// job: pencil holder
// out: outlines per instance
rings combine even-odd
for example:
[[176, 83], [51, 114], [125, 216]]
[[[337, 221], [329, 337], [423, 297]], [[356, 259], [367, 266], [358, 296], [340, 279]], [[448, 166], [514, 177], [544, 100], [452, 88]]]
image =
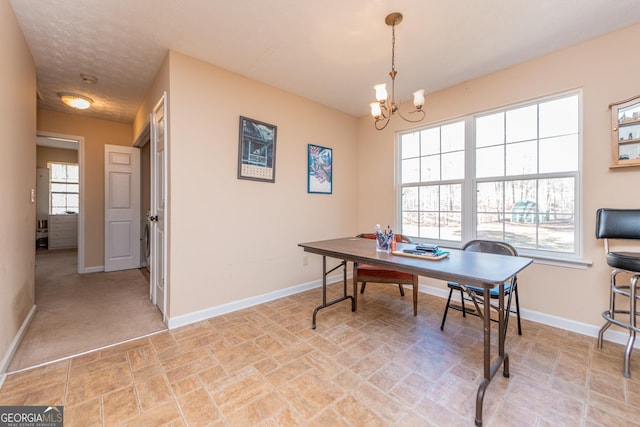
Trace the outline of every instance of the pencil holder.
[[376, 250], [380, 252], [391, 252], [392, 248], [392, 244], [394, 237], [392, 233], [386, 234], [380, 233], [376, 233]]

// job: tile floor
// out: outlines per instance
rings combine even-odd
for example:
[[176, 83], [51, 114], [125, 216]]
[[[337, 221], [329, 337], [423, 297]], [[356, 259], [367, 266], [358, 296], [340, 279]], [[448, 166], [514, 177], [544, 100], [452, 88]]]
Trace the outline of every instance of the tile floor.
[[[320, 289], [313, 290], [170, 331], [9, 376], [0, 392], [0, 405], [64, 405], [65, 426], [187, 426], [473, 426], [476, 390], [481, 378], [482, 336], [480, 319], [451, 311], [443, 333], [439, 328], [445, 300], [420, 293], [418, 317], [412, 315], [411, 297], [400, 297], [395, 285], [370, 285], [359, 301], [358, 313], [352, 313], [346, 301], [319, 312], [317, 330], [310, 329], [311, 312], [321, 299]], [[595, 339], [530, 322], [523, 321], [524, 335], [518, 337], [512, 320], [507, 341], [511, 374], [508, 380], [497, 374], [487, 391], [484, 406], [484, 426], [640, 426], [640, 354], [632, 358], [632, 380], [621, 376], [623, 346], [606, 343], [604, 350], [597, 350]], [[330, 294], [342, 289], [333, 285]]]

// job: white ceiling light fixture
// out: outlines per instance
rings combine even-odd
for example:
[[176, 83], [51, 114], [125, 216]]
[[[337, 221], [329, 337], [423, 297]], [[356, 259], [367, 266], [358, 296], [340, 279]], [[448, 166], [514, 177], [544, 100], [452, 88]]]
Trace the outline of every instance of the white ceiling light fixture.
[[408, 113], [411, 114], [418, 114], [419, 118], [411, 119], [406, 117], [401, 114], [395, 101], [395, 78], [397, 74], [395, 67], [395, 26], [399, 24], [403, 18], [402, 14], [397, 12], [386, 15], [385, 23], [392, 27], [392, 53], [391, 70], [389, 74], [392, 80], [391, 85], [391, 95], [389, 98], [386, 88], [386, 84], [379, 84], [374, 86], [377, 101], [370, 104], [371, 110], [371, 114], [375, 119], [375, 128], [382, 131], [387, 125], [391, 117], [397, 112], [400, 117], [406, 121], [413, 123], [419, 122], [425, 118], [425, 113], [422, 109], [424, 102], [424, 90], [421, 89], [413, 93], [415, 110]]
[[87, 97], [80, 95], [72, 93], [65, 92], [61, 92], [57, 94], [64, 103], [72, 108], [82, 110], [89, 108], [93, 102], [93, 100]]

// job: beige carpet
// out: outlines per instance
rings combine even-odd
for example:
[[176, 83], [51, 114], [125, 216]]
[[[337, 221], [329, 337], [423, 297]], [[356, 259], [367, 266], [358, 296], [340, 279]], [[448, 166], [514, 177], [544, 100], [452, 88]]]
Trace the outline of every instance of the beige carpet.
[[38, 250], [36, 257], [36, 304], [38, 309], [7, 370], [13, 372], [47, 362], [99, 348], [166, 329], [160, 311], [149, 301], [149, 284], [147, 278], [138, 269], [105, 273], [77, 274], [77, 250]]

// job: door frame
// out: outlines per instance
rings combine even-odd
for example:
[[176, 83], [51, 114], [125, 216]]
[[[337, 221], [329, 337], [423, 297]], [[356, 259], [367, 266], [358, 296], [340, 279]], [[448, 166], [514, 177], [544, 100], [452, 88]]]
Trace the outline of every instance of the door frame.
[[[144, 239], [144, 229], [145, 223], [148, 223], [148, 219], [143, 219], [147, 212], [144, 212], [142, 208], [143, 204], [143, 180], [144, 180], [142, 164], [144, 159], [143, 158], [144, 147], [148, 145], [150, 150], [151, 146], [150, 119], [144, 126], [138, 136], [135, 140], [133, 146], [140, 149], [140, 161], [141, 165], [140, 172], [141, 189], [140, 194], [141, 218], [140, 222], [141, 226], [140, 238], [141, 244], [141, 251], [140, 266], [141, 268], [146, 267], [150, 270], [150, 266], [146, 262], [143, 255]], [[150, 164], [151, 160], [149, 157], [149, 174], [148, 179], [151, 179], [151, 175]], [[149, 190], [149, 192], [149, 206], [151, 195]]]
[[[63, 146], [71, 141], [76, 141], [78, 145], [79, 186], [79, 205], [78, 226], [78, 234], [77, 263], [78, 273], [81, 274], [103, 270], [92, 269], [88, 271], [85, 265], [85, 209], [84, 205], [85, 199], [84, 195], [85, 189], [85, 140], [83, 136], [64, 134], [42, 131], [36, 131], [36, 138], [41, 137], [49, 139], [52, 146], [59, 148], [67, 148]], [[45, 145], [39, 144], [36, 139], [36, 145]]]
[[[133, 146], [139, 148], [141, 148], [148, 143], [153, 146], [152, 140], [153, 134], [151, 128], [154, 124], [155, 113], [162, 107], [166, 125], [165, 134], [165, 163], [163, 167], [165, 184], [165, 198], [166, 204], [165, 208], [164, 239], [161, 243], [164, 247], [165, 260], [162, 264], [164, 270], [161, 274], [165, 277], [164, 290], [164, 299], [162, 303], [163, 322], [166, 324], [168, 320], [167, 313], [167, 307], [169, 303], [169, 298], [167, 274], [168, 268], [167, 264], [168, 254], [168, 230], [169, 226], [168, 222], [169, 212], [168, 183], [168, 158], [169, 154], [168, 149], [169, 144], [168, 137], [168, 122], [167, 93], [165, 90], [162, 96], [151, 111], [149, 115], [146, 123], [135, 140]], [[154, 283], [151, 277], [155, 277], [151, 270], [149, 283], [149, 296], [152, 302], [157, 305], [155, 294]], [[157, 262], [154, 263], [154, 251], [152, 247], [150, 261], [150, 270], [157, 268]], [[150, 178], [152, 183], [156, 177], [153, 175], [157, 170], [150, 164]], [[151, 188], [150, 197], [153, 198], [153, 188]], [[154, 156], [153, 150], [151, 150], [150, 157]], [[151, 203], [151, 209], [153, 214], [153, 203]], [[161, 272], [155, 271], [156, 276]], [[151, 227], [156, 226], [152, 223]], [[150, 162], [153, 163], [153, 158]]]
[[[158, 242], [158, 224], [155, 220], [151, 222], [151, 253], [150, 296], [153, 303], [158, 307], [162, 306], [163, 322], [167, 323], [168, 289], [169, 282], [167, 277], [168, 269], [168, 242], [169, 220], [168, 159], [169, 153], [167, 93], [165, 90], [161, 97], [154, 107], [149, 115], [151, 151], [151, 215], [158, 216], [157, 208], [158, 202], [157, 186], [159, 181], [164, 182], [162, 197], [165, 203], [163, 211], [163, 228], [162, 239]], [[153, 138], [157, 138], [156, 117], [159, 111], [162, 111], [164, 127], [163, 136], [162, 176], [158, 175], [158, 168], [156, 152], [157, 142]], [[158, 280], [159, 274], [162, 281], [162, 302], [158, 305], [156, 285]], [[158, 262], [153, 263], [158, 253], [158, 245], [162, 246], [162, 271], [159, 271]]]

